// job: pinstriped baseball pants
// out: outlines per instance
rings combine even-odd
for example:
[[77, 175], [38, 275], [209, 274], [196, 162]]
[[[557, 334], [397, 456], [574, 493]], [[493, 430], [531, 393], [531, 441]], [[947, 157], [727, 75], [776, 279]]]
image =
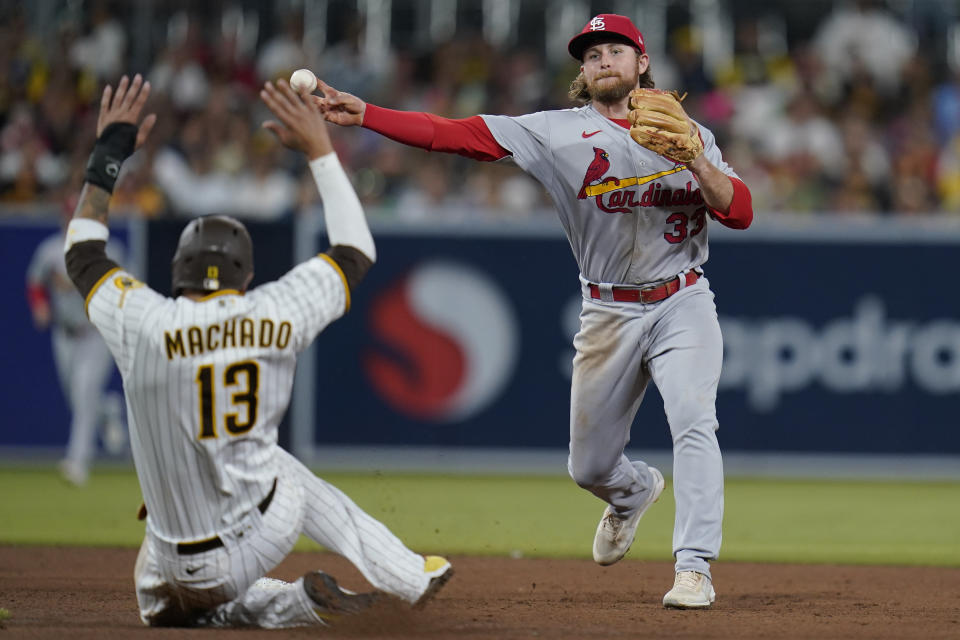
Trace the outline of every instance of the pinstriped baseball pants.
[[414, 603], [430, 582], [424, 571], [424, 558], [410, 550], [382, 524], [361, 510], [347, 495], [315, 475], [288, 452], [278, 449], [278, 478], [275, 496], [264, 515], [255, 509], [234, 529], [219, 534], [224, 546], [197, 554], [178, 555], [176, 542], [163, 541], [151, 533], [149, 525], [135, 567], [135, 582], [141, 617], [145, 624], [159, 626], [194, 625], [224, 627], [247, 626], [279, 628], [325, 624], [314, 612], [300, 580], [290, 583], [263, 577], [289, 554], [301, 533], [351, 561], [375, 588]]

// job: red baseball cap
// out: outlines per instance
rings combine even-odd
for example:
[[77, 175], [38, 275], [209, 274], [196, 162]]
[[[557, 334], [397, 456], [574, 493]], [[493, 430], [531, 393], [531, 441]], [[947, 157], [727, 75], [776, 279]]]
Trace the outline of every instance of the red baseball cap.
[[575, 36], [569, 41], [568, 48], [569, 53], [580, 62], [585, 49], [599, 41], [612, 40], [622, 41], [645, 53], [645, 48], [642, 34], [628, 17], [615, 14], [599, 14], [590, 20], [579, 34]]

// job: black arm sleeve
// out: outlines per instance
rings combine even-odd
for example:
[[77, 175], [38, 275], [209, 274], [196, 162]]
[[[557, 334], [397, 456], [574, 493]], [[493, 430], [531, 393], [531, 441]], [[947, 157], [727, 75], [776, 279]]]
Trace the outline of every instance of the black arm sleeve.
[[101, 240], [92, 240], [74, 244], [66, 254], [65, 258], [68, 275], [85, 300], [92, 289], [103, 276], [111, 270], [119, 266], [106, 256], [106, 242]]
[[344, 245], [334, 245], [325, 252], [339, 266], [345, 277], [350, 291], [353, 291], [355, 288], [363, 279], [373, 263], [368, 256], [359, 250], [353, 247]]

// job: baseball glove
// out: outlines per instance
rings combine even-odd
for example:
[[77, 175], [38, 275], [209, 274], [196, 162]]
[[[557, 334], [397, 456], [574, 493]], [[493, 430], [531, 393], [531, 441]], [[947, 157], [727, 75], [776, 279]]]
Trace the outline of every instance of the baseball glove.
[[637, 143], [654, 152], [678, 163], [690, 163], [703, 152], [703, 144], [697, 127], [689, 118], [680, 103], [686, 95], [681, 96], [675, 91], [667, 91], [645, 88], [633, 89], [630, 95], [630, 110], [628, 118], [631, 125], [630, 135]]

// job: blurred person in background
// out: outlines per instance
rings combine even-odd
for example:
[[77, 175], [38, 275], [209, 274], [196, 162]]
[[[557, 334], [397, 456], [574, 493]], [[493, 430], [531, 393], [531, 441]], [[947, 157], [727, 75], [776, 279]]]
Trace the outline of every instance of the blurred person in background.
[[303, 46], [304, 32], [304, 25], [302, 16], [297, 13], [290, 13], [282, 17], [282, 28], [262, 46], [256, 60], [256, 70], [260, 81], [271, 81], [281, 78], [289, 78], [292, 72], [297, 69], [309, 66], [309, 58]]
[[259, 129], [249, 140], [249, 162], [237, 176], [233, 196], [234, 204], [231, 208], [237, 217], [244, 219], [275, 220], [291, 213], [298, 200], [298, 183], [289, 173], [278, 166], [283, 148], [274, 137]]
[[159, 53], [153, 67], [147, 74], [158, 95], [169, 97], [175, 109], [182, 112], [196, 111], [204, 108], [210, 91], [210, 84], [206, 68], [208, 56], [199, 18], [192, 14], [182, 11], [173, 15], [168, 21], [166, 46]]
[[764, 152], [776, 162], [795, 156], [805, 156], [815, 168], [814, 172], [827, 176], [838, 175], [843, 165], [843, 142], [839, 131], [832, 121], [823, 115], [819, 105], [809, 93], [801, 88], [795, 94], [786, 109], [786, 113], [768, 130], [765, 142]]
[[207, 120], [202, 112], [193, 112], [185, 116], [177, 136], [167, 145], [158, 151], [153, 166], [153, 176], [166, 198], [174, 215], [190, 216], [224, 212], [229, 210], [225, 205], [232, 198], [230, 182], [227, 175], [214, 169], [213, 157], [217, 149], [210, 144], [210, 132]]
[[[167, 211], [167, 203], [163, 193], [153, 179], [152, 166], [152, 156], [145, 152], [124, 165], [123, 172], [123, 177], [114, 193], [113, 204], [116, 210], [116, 215], [127, 215], [145, 218], [155, 218], [164, 215]], [[80, 174], [76, 180], [71, 180], [71, 184], [78, 184], [82, 179], [82, 172], [77, 172]]]
[[[672, 78], [673, 84], [663, 86], [670, 86], [681, 87], [695, 97], [708, 93], [714, 87], [714, 82], [704, 67], [702, 34], [691, 25], [685, 25], [675, 29], [670, 35], [674, 78]], [[658, 66], [658, 76], [660, 71]]]
[[[346, 91], [355, 92], [382, 87], [387, 78], [392, 75], [391, 68], [394, 54], [386, 49], [379, 52], [365, 46], [364, 37], [366, 22], [360, 13], [352, 11], [344, 19], [344, 25], [340, 31], [340, 39], [326, 48], [319, 58], [319, 67], [321, 75], [331, 79], [338, 86], [344, 86]], [[298, 67], [292, 67], [290, 71], [310, 65], [303, 64]]]
[[[69, 220], [69, 209], [64, 216], [64, 229], [45, 239], [35, 250], [27, 272], [27, 298], [34, 325], [38, 331], [50, 330], [54, 360], [59, 380], [71, 417], [66, 454], [59, 466], [62, 477], [69, 483], [79, 487], [87, 483], [99, 433], [105, 448], [111, 455], [122, 452], [127, 442], [126, 429], [122, 417], [122, 400], [120, 394], [107, 390], [114, 367], [109, 351], [100, 334], [87, 318], [84, 301], [68, 277], [63, 253], [66, 225]], [[108, 253], [115, 259], [121, 259], [120, 247], [112, 241]]]
[[410, 221], [466, 219], [467, 214], [460, 191], [452, 185], [453, 179], [448, 169], [449, 164], [440, 159], [429, 158], [418, 163], [413, 173], [413, 179], [406, 182], [406, 188], [402, 190], [397, 199], [396, 207], [399, 219]]
[[924, 95], [915, 98], [886, 125], [885, 137], [891, 150], [893, 183], [891, 201], [893, 210], [901, 215], [931, 214], [939, 209], [936, 197], [937, 169], [940, 151], [931, 116], [929, 97]]
[[823, 211], [829, 198], [831, 181], [837, 178], [843, 162], [843, 147], [839, 132], [831, 120], [824, 116], [815, 98], [802, 89], [797, 89], [786, 107], [784, 113], [774, 118], [773, 123], [763, 139], [757, 141], [759, 150], [775, 184], [773, 205], [775, 209], [807, 213]]
[[509, 167], [499, 163], [484, 163], [469, 173], [464, 182], [464, 190], [469, 207], [479, 213], [492, 220], [520, 220], [537, 216], [553, 216], [549, 196], [540, 184], [525, 173], [518, 172]]
[[251, 134], [246, 112], [234, 113], [213, 109], [190, 115], [181, 130], [179, 138], [159, 151], [153, 164], [153, 175], [174, 214], [188, 217], [225, 212], [242, 218], [276, 219], [290, 212], [298, 201], [297, 180], [277, 164], [283, 149], [269, 136], [262, 132]]
[[848, 114], [840, 123], [843, 147], [842, 168], [838, 174], [847, 186], [840, 185], [841, 197], [857, 192], [859, 204], [854, 210], [864, 212], [889, 210], [890, 200], [889, 188], [891, 172], [891, 162], [881, 134], [871, 126], [871, 122], [854, 114]]
[[785, 56], [772, 56], [761, 51], [758, 30], [761, 28], [755, 20], [744, 20], [736, 25], [736, 45], [735, 54], [729, 65], [718, 71], [717, 83], [730, 102], [729, 120], [725, 124], [731, 137], [752, 146], [759, 146], [764, 142], [767, 132], [773, 130], [775, 123], [789, 99], [791, 89], [796, 83], [796, 73], [789, 58]]
[[943, 148], [938, 160], [937, 186], [943, 209], [953, 215], [960, 213], [960, 135], [956, 135], [950, 141], [949, 145]]
[[955, 215], [960, 212], [960, 59], [954, 61], [946, 78], [933, 89], [932, 104], [934, 116], [934, 124], [937, 138], [941, 141], [941, 149], [937, 166], [937, 188], [943, 210]]
[[839, 98], [843, 86], [859, 73], [866, 73], [881, 92], [887, 95], [894, 95], [900, 88], [903, 69], [917, 48], [916, 38], [905, 23], [886, 9], [880, 0], [849, 0], [836, 6], [834, 10], [821, 24], [813, 38], [815, 50], [824, 64], [828, 79], [833, 87], [835, 98]]
[[491, 111], [508, 115], [520, 115], [545, 108], [545, 96], [547, 92], [547, 80], [542, 57], [531, 49], [521, 48], [495, 64], [499, 71], [491, 76], [490, 81], [494, 86], [490, 93], [488, 104]]
[[960, 59], [958, 59], [950, 70], [948, 75], [933, 89], [932, 101], [935, 125], [938, 138], [942, 140], [952, 140], [960, 135]]
[[[431, 52], [419, 53], [407, 42], [368, 43], [363, 15], [352, 0], [329, 16], [327, 47], [317, 52], [304, 42], [304, 11], [297, 2], [282, 9], [264, 2], [233, 4], [212, 3], [187, 9], [167, 3], [152, 4], [150, 34], [135, 34], [142, 5], [116, 2], [68, 3], [57, 24], [37, 23], [38, 5], [15, 3], [0, 8], [0, 128], [30, 112], [36, 133], [22, 145], [1, 150], [0, 172], [8, 213], [24, 212], [23, 202], [44, 213], [61, 198], [86, 146], [86, 122], [100, 82], [115, 72], [117, 52], [130, 51], [142, 57], [158, 97], [165, 94], [171, 109], [154, 135], [159, 145], [181, 146], [175, 124], [214, 107], [222, 87], [229, 87], [252, 129], [252, 97], [261, 74], [285, 77], [315, 56], [321, 72], [334, 87], [365, 86], [371, 100], [388, 95], [398, 108], [458, 117], [480, 112], [513, 115], [566, 105], [566, 68], [547, 65], [542, 52], [523, 41], [506, 50], [490, 45], [469, 24], [450, 40], [437, 40]], [[929, 99], [928, 111], [917, 116], [936, 122], [935, 153], [949, 163], [958, 110], [956, 70], [947, 69], [949, 27], [958, 15], [950, 3], [845, 2], [802, 28], [787, 23], [782, 34], [771, 33], [765, 17], [780, 18], [788, 4], [783, 0], [765, 6], [763, 12], [744, 11], [745, 0], [733, 0], [727, 8], [737, 19], [732, 68], [704, 69], [702, 35], [684, 10], [671, 11], [666, 57], [657, 62], [658, 85], [691, 91], [685, 107], [714, 131], [723, 145], [741, 135], [756, 143], [796, 89], [810, 94], [827, 120], [846, 131], [851, 109], [883, 143], [892, 158], [898, 147], [898, 117], [917, 99]], [[758, 161], [754, 168], [791, 187], [779, 197], [760, 199], [774, 211], [828, 209], [841, 177], [824, 182], [813, 161], [804, 163], [788, 157]], [[373, 202], [393, 208], [398, 192], [416, 188], [415, 164], [406, 153], [401, 171], [377, 174], [384, 148], [362, 139], [355, 151], [333, 136], [339, 152], [357, 154]], [[212, 168], [228, 157], [234, 165], [231, 176], [244, 172], [252, 159], [232, 152], [242, 144], [221, 139], [208, 151]], [[926, 183], [931, 212], [955, 210], [944, 198], [939, 168], [920, 176]], [[878, 188], [873, 168], [864, 170], [881, 212], [898, 213], [888, 188]], [[460, 169], [447, 161], [443, 168], [456, 180]], [[285, 169], [302, 173], [302, 166], [286, 160]], [[151, 215], [164, 205], [150, 196]], [[916, 48], [918, 33], [925, 47]]]
[[221, 20], [217, 38], [213, 43], [208, 65], [211, 82], [244, 88], [244, 97], [251, 102], [259, 86], [255, 65], [255, 51], [256, 38], [259, 33], [259, 22], [251, 17], [255, 14], [253, 10], [245, 11], [236, 5], [225, 10]]
[[74, 42], [69, 53], [71, 63], [78, 68], [88, 70], [99, 80], [110, 80], [119, 75], [126, 58], [127, 35], [123, 25], [118, 19], [119, 11], [119, 3], [102, 0], [96, 0], [91, 6], [89, 31]]
[[9, 119], [0, 132], [0, 199], [20, 203], [31, 203], [53, 193], [65, 180], [69, 171], [69, 149], [63, 148], [58, 152], [47, 142], [54, 138], [51, 130], [45, 136], [38, 119], [42, 114], [24, 102], [19, 102], [12, 108]]

